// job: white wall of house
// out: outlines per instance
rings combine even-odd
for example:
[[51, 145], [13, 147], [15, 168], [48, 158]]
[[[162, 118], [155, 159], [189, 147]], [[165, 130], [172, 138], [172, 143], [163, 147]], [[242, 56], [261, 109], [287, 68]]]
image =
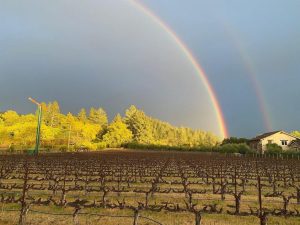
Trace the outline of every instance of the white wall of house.
[[288, 150], [289, 148], [289, 146], [288, 146], [291, 142], [292, 141], [298, 139], [294, 137], [283, 132], [279, 132], [262, 139], [261, 138], [262, 150], [265, 151], [267, 147], [267, 144], [272, 143], [270, 144], [274, 143], [282, 147], [283, 150]]

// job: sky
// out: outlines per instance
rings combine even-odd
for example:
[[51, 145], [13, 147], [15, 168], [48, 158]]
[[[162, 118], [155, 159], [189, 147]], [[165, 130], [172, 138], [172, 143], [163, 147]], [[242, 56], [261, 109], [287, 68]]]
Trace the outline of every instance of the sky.
[[[88, 0], [34, 1], [0, 0], [0, 111], [12, 109], [22, 113], [34, 112], [34, 107], [26, 98], [30, 96], [45, 102], [57, 100], [64, 113], [71, 112], [75, 114], [83, 107], [88, 108], [93, 106], [105, 108], [111, 119], [117, 112], [122, 112], [132, 104], [136, 105], [152, 116], [179, 126], [186, 126], [221, 134], [214, 106], [204, 83], [178, 45], [162, 27], [128, 0]], [[220, 104], [230, 136], [251, 137], [270, 130], [300, 130], [299, 84], [300, 80], [300, 0], [281, 1], [277, 0], [254, 1], [226, 0], [211, 1], [197, 0], [142, 0], [141, 3], [150, 10], [181, 39], [204, 70]]]

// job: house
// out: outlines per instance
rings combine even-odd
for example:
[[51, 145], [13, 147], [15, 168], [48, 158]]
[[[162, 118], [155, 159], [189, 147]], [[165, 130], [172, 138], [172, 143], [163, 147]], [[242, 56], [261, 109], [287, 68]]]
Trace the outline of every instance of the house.
[[294, 136], [286, 132], [282, 131], [275, 131], [273, 132], [265, 133], [254, 138], [249, 141], [249, 146], [253, 149], [255, 149], [261, 153], [263, 153], [266, 149], [267, 151], [267, 145], [270, 144], [276, 144], [282, 147], [283, 150], [296, 150], [294, 149], [299, 150], [300, 148], [300, 138]]
[[300, 140], [299, 139], [292, 141], [289, 145], [289, 146], [291, 150], [300, 151]]

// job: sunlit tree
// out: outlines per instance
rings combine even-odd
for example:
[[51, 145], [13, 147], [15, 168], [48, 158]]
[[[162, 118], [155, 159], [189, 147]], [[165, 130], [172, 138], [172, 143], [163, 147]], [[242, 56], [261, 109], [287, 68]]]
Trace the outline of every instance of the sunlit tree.
[[294, 131], [290, 133], [292, 134], [290, 135], [296, 136], [296, 137], [300, 138], [300, 131]]
[[124, 120], [128, 127], [131, 131], [133, 135], [133, 140], [136, 142], [146, 144], [151, 144], [153, 141], [152, 122], [150, 118], [146, 116], [144, 112], [140, 110], [138, 110], [135, 106], [131, 106], [130, 108], [126, 110], [125, 114], [125, 118]]
[[86, 110], [83, 108], [81, 108], [80, 112], [78, 114], [78, 118], [80, 121], [85, 123], [87, 120]]
[[89, 117], [90, 122], [100, 125], [101, 129], [102, 128], [108, 125], [108, 120], [106, 112], [101, 108], [96, 109], [92, 107], [90, 110]]
[[132, 139], [132, 133], [127, 127], [127, 126], [122, 120], [121, 116], [118, 114], [114, 119], [112, 123], [108, 126], [106, 132], [103, 136], [103, 142], [106, 143], [108, 147], [119, 147], [123, 144], [130, 142]]

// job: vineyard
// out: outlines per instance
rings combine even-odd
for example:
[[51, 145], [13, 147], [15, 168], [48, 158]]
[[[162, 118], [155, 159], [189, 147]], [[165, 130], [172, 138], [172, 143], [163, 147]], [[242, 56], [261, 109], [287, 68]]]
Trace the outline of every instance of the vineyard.
[[226, 155], [172, 152], [118, 151], [113, 150], [93, 153], [64, 153], [42, 154], [38, 156], [14, 155], [0, 155], [0, 199], [1, 205], [0, 224], [49, 224], [59, 218], [57, 224], [193, 224], [199, 225], [204, 224], [300, 224], [300, 161], [296, 159], [286, 159], [267, 157], [243, 157]]

